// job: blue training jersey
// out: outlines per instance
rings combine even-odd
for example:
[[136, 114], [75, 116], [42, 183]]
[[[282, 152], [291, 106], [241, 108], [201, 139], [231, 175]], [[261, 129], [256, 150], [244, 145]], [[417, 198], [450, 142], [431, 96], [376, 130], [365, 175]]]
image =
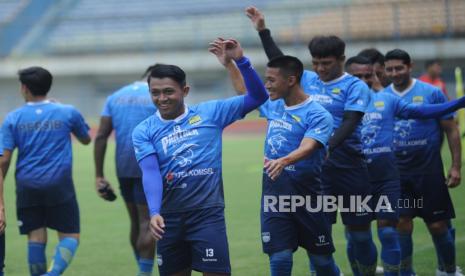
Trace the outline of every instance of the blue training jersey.
[[[263, 194], [292, 194], [296, 193], [306, 195], [310, 194], [315, 188], [319, 189], [321, 168], [326, 152], [325, 148], [329, 138], [333, 130], [333, 120], [331, 115], [319, 104], [309, 98], [301, 104], [289, 107], [286, 106], [284, 100], [280, 99], [273, 101], [269, 100], [262, 105], [259, 109], [261, 116], [266, 118], [268, 122], [267, 134], [265, 140], [265, 149], [264, 147], [265, 160], [277, 159], [286, 156], [300, 146], [303, 138], [312, 138], [320, 143], [324, 146], [304, 159], [286, 167], [285, 170], [290, 178], [289, 185], [283, 185], [286, 187], [276, 187], [272, 185], [266, 185], [273, 191], [266, 191], [264, 186]], [[318, 185], [314, 187], [310, 186]]]
[[83, 138], [88, 137], [89, 128], [81, 114], [72, 106], [45, 101], [36, 103], [28, 103], [8, 114], [5, 119], [2, 129], [3, 139], [3, 148], [12, 151], [18, 147], [18, 153], [15, 176], [16, 178], [17, 206], [24, 207], [43, 205], [55, 205], [72, 198], [75, 194], [72, 179], [72, 150], [70, 133], [72, 133], [77, 137]]
[[136, 160], [134, 152], [134, 148], [132, 142], [132, 133], [135, 127], [141, 122], [156, 112], [156, 108], [152, 102], [147, 82], [135, 82], [120, 89], [108, 97], [101, 115], [103, 117], [111, 117], [112, 121], [112, 125], [116, 135], [116, 155], [115, 153], [117, 177], [141, 177], [141, 172]]
[[[354, 111], [365, 112], [369, 99], [369, 88], [364, 82], [355, 77], [345, 73], [339, 78], [329, 82], [322, 82], [314, 72], [308, 71], [304, 71], [301, 81], [301, 85], [305, 92], [310, 95], [312, 99], [322, 105], [325, 109], [331, 113], [334, 121], [333, 130], [339, 128], [343, 119], [343, 115], [345, 111]], [[364, 157], [362, 153], [362, 147], [360, 134], [361, 128], [361, 123], [352, 134], [344, 140], [344, 142], [335, 149], [330, 156], [327, 164], [337, 167], [346, 168], [351, 168], [364, 166]]]
[[[441, 119], [449, 119], [453, 118], [453, 114], [443, 116], [439, 119], [429, 119], [425, 120], [413, 119], [404, 119], [397, 117], [395, 121], [393, 142], [394, 148], [396, 154], [398, 167], [401, 174], [412, 174], [437, 173], [443, 171], [442, 159], [440, 154], [441, 138], [442, 131], [439, 123]], [[401, 93], [397, 92], [391, 85], [382, 91], [401, 97], [404, 101], [418, 105], [443, 103], [447, 101], [446, 97], [438, 88], [418, 80], [414, 79], [411, 85], [406, 91]]]
[[222, 177], [222, 133], [224, 128], [235, 121], [243, 117], [244, 96], [238, 96], [223, 100], [210, 101], [191, 107], [186, 107], [186, 112], [175, 120], [165, 120], [160, 116], [159, 112], [145, 120], [136, 127], [133, 134], [133, 140], [136, 157], [138, 161], [151, 154], [156, 154], [160, 168], [161, 175], [163, 179], [163, 193], [161, 214], [168, 213], [189, 211], [217, 206], [220, 207], [224, 206], [224, 201]]

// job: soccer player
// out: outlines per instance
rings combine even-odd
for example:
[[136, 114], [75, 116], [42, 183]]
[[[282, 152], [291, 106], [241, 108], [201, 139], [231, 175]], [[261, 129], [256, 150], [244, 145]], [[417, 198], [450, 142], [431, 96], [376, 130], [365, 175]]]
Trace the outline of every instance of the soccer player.
[[384, 59], [384, 55], [380, 51], [375, 48], [368, 48], [364, 49], [358, 53], [358, 56], [362, 56], [370, 60], [374, 70], [375, 74], [373, 81], [372, 89], [376, 91], [380, 91], [386, 87], [390, 84], [390, 80], [386, 77]]
[[137, 159], [142, 170], [143, 185], [151, 217], [151, 232], [157, 241], [157, 261], [161, 275], [190, 275], [192, 270], [202, 271], [204, 275], [227, 275], [231, 273], [224, 215], [224, 200], [222, 182], [221, 139], [223, 129], [267, 101], [268, 96], [260, 79], [243, 53], [241, 46], [237, 41], [230, 39], [222, 42], [226, 45], [226, 55], [235, 61], [243, 76], [248, 91], [246, 95], [222, 100], [210, 101], [187, 107], [183, 102], [189, 91], [184, 70], [174, 65], [165, 65], [161, 64], [154, 66], [149, 75], [148, 82], [153, 101], [158, 110], [156, 114], [151, 116], [136, 127], [133, 133], [133, 142]]
[[425, 66], [425, 73], [419, 77], [419, 80], [430, 84], [437, 87], [445, 94], [447, 98], [449, 98], [444, 81], [441, 78], [442, 69], [441, 62], [436, 59], [432, 59], [434, 60], [430, 60], [426, 61]]
[[[325, 147], [332, 131], [332, 117], [322, 106], [310, 99], [300, 86], [300, 79], [303, 73], [303, 64], [297, 58], [289, 56], [280, 56], [270, 61], [267, 65], [265, 86], [270, 94], [270, 99], [266, 103], [259, 107], [260, 115], [268, 119], [268, 129], [265, 141], [265, 165], [263, 174], [261, 220], [263, 251], [269, 255], [271, 275], [291, 275], [293, 253], [299, 245], [307, 250], [308, 255], [314, 264], [318, 275], [339, 275], [339, 270], [332, 259], [333, 247], [329, 228], [323, 211], [312, 213], [306, 211], [303, 207], [297, 208], [296, 212], [268, 211], [265, 205], [268, 197], [275, 198], [282, 196], [309, 196], [315, 199], [320, 188], [321, 180], [321, 168], [325, 154]], [[224, 51], [220, 40], [215, 40], [209, 49], [227, 69], [231, 77], [237, 76], [237, 68], [230, 65], [232, 61], [225, 58]], [[246, 91], [238, 89], [236, 84], [236, 91], [240, 94]], [[240, 83], [242, 79], [238, 78], [232, 83]]]
[[[338, 204], [350, 202], [350, 197], [368, 198], [371, 192], [365, 160], [362, 151], [362, 146], [360, 138], [360, 123], [369, 100], [369, 88], [359, 79], [344, 72], [345, 50], [345, 43], [339, 38], [335, 36], [317, 36], [312, 39], [308, 46], [312, 59], [313, 72], [305, 70], [301, 80], [301, 85], [305, 92], [315, 101], [319, 103], [333, 115], [334, 123], [334, 129], [328, 145], [329, 157], [323, 166], [322, 179], [322, 189], [324, 193], [343, 199]], [[370, 229], [371, 215], [365, 208], [358, 208], [357, 212], [345, 212], [341, 213], [343, 223], [346, 227], [346, 238], [353, 241], [355, 258], [352, 262], [356, 262], [361, 273], [371, 275], [376, 271], [376, 248], [373, 242]], [[272, 39], [270, 32], [266, 27], [263, 14], [254, 7], [248, 7], [245, 14], [250, 18], [255, 28], [259, 33], [265, 52], [270, 59], [283, 54]], [[328, 218], [332, 224], [336, 222], [336, 212], [328, 212]]]
[[[132, 132], [139, 123], [155, 113], [156, 109], [151, 101], [150, 93], [146, 81], [137, 81], [133, 83], [123, 87], [108, 97], [101, 115], [100, 124], [94, 144], [94, 156], [96, 176], [96, 189], [101, 197], [107, 199], [112, 190], [111, 186], [104, 176], [104, 161], [108, 138], [114, 129], [116, 136], [116, 168], [121, 194], [124, 200], [130, 219], [130, 242], [138, 263], [139, 275], [151, 275], [153, 268], [153, 261], [155, 252], [155, 242], [150, 233], [149, 227], [150, 219], [146, 200], [142, 184], [142, 175], [136, 160], [132, 140]], [[143, 77], [152, 69], [149, 67]]]
[[[417, 216], [421, 217], [425, 223], [432, 237], [440, 265], [445, 272], [438, 271], [438, 275], [462, 275], [456, 270], [455, 261], [455, 246], [452, 232], [448, 228], [448, 221], [455, 217], [453, 205], [447, 188], [452, 188], [460, 185], [461, 173], [461, 148], [459, 132], [451, 114], [447, 115], [438, 120], [406, 120], [397, 118], [395, 123], [394, 144], [401, 182], [401, 198], [403, 202], [409, 201], [410, 205], [400, 207], [400, 218], [398, 227], [401, 249], [401, 275], [413, 274], [412, 257], [413, 246], [412, 242], [413, 218]], [[385, 92], [402, 98], [406, 101], [417, 105], [442, 103], [448, 101], [443, 93], [437, 88], [411, 77], [412, 65], [411, 59], [408, 53], [398, 48], [387, 53], [385, 57], [386, 71], [387, 76], [392, 80], [392, 85], [386, 88]], [[452, 159], [452, 164], [446, 179], [443, 172], [443, 165], [440, 150], [442, 129], [444, 131], [448, 140]], [[420, 200], [425, 203], [422, 207], [417, 204]]]
[[[28, 236], [28, 262], [31, 275], [61, 275], [70, 263], [78, 247], [80, 230], [79, 211], [72, 179], [72, 163], [71, 132], [83, 144], [89, 144], [91, 139], [88, 133], [89, 128], [80, 113], [73, 106], [51, 102], [46, 98], [52, 84], [52, 75], [46, 69], [39, 67], [30, 67], [19, 71], [20, 91], [27, 104], [7, 114], [2, 128], [3, 140], [3, 156], [1, 164], [3, 175], [7, 173], [14, 149], [18, 148], [18, 155], [15, 174], [16, 181], [17, 211], [18, 222], [20, 233]], [[50, 269], [46, 272], [46, 260], [45, 249], [47, 241], [47, 228], [55, 229], [58, 233], [59, 240]]]
[[[384, 275], [399, 275], [400, 267], [400, 245], [396, 227], [398, 220], [398, 212], [397, 207], [400, 196], [400, 181], [394, 153], [392, 149], [395, 117], [407, 119], [414, 118], [425, 119], [439, 117], [465, 106], [465, 98], [442, 104], [424, 104], [420, 105], [409, 103], [398, 97], [388, 93], [372, 91], [371, 98], [363, 119], [362, 138], [372, 189], [374, 210], [383, 195], [392, 207], [392, 212], [374, 212], [377, 220], [378, 234], [382, 246], [381, 253], [384, 269]], [[373, 66], [370, 60], [362, 56], [356, 56], [348, 59], [346, 63], [346, 71], [364, 81], [368, 86], [372, 87], [374, 77]], [[352, 267], [355, 275], [360, 275], [356, 267]]]

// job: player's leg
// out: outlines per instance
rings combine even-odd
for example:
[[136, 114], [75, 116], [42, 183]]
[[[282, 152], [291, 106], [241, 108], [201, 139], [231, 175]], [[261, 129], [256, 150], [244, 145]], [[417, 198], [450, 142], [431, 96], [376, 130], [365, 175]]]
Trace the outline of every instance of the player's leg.
[[17, 215], [19, 228], [21, 235], [28, 235], [28, 262], [30, 274], [33, 276], [43, 275], [46, 271], [46, 252], [45, 252], [47, 240], [45, 213], [44, 207], [40, 206], [36, 206], [32, 207], [17, 207]]
[[[358, 271], [361, 275], [374, 275], [376, 270], [377, 254], [376, 246], [373, 241], [370, 225], [374, 215], [368, 210], [370, 202], [369, 201], [371, 194], [371, 185], [368, 179], [368, 172], [365, 166], [359, 168], [344, 169], [338, 168], [337, 176], [332, 183], [335, 194], [343, 200], [343, 207], [349, 209], [349, 211], [341, 211], [342, 222], [346, 227], [346, 235], [351, 242], [353, 257], [357, 263]], [[351, 200], [360, 203], [356, 210], [352, 210], [350, 204]]]
[[441, 263], [437, 264], [442, 267], [446, 273], [455, 273], [456, 269], [455, 252], [455, 244], [453, 236], [449, 228], [449, 222], [451, 218], [456, 217], [447, 186], [444, 185], [445, 181], [444, 176], [441, 171], [441, 173], [425, 175], [421, 184], [419, 182], [417, 189], [423, 200], [424, 204], [419, 214], [424, 220], [428, 228], [435, 246], [437, 256]]
[[[135, 251], [137, 252], [138, 260], [138, 266], [139, 268], [138, 275], [141, 276], [151, 275], [153, 270], [155, 249], [155, 241], [150, 232], [150, 217], [141, 178], [127, 178], [128, 182], [124, 185], [130, 185], [131, 194], [122, 195], [128, 205], [133, 205], [136, 209], [136, 218], [131, 217], [131, 228], [131, 232], [135, 231], [137, 231], [136, 236]], [[130, 217], [135, 215], [130, 213]], [[132, 198], [127, 197], [132, 195]], [[131, 233], [132, 239], [133, 233]]]
[[[383, 181], [372, 183], [374, 189], [373, 194], [373, 202], [372, 207], [375, 212], [375, 215], [377, 220], [378, 232], [378, 236], [381, 243], [381, 259], [383, 263], [383, 269], [384, 275], [398, 275], [400, 270], [400, 249], [399, 236], [396, 227], [399, 217], [397, 206], [400, 195], [400, 179], [395, 179], [393, 180]], [[390, 209], [378, 208], [381, 206], [385, 204], [385, 203], [389, 205]]]
[[76, 253], [79, 245], [80, 229], [80, 220], [78, 203], [74, 196], [73, 198], [59, 205], [48, 207], [46, 211], [47, 226], [57, 231], [58, 233], [59, 242], [55, 248], [53, 259], [46, 275], [54, 276], [63, 274], [63, 272], [67, 269]]
[[201, 272], [205, 275], [230, 275], [231, 271], [229, 255], [229, 248], [227, 238], [223, 207], [214, 207], [212, 208], [202, 209], [186, 213], [186, 226], [185, 235], [186, 241], [190, 243], [190, 251], [192, 258], [192, 269]]
[[137, 263], [139, 260], [139, 253], [137, 249], [137, 242], [139, 234], [139, 219], [137, 207], [134, 201], [134, 187], [133, 183], [132, 178], [118, 178], [120, 191], [122, 197], [125, 203], [126, 208], [129, 216], [130, 222], [130, 230], [129, 235], [130, 243], [134, 253]]

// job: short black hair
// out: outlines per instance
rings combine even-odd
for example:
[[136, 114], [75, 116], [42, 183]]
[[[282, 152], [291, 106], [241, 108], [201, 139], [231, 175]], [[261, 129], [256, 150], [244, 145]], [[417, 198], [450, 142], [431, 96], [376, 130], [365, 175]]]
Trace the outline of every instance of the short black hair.
[[378, 63], [384, 66], [385, 58], [383, 54], [378, 50], [375, 48], [365, 48], [356, 55], [365, 57], [368, 59], [369, 59], [372, 64]]
[[298, 58], [291, 56], [283, 55], [285, 56], [281, 56], [274, 58], [267, 63], [267, 67], [272, 68], [277, 68], [286, 75], [289, 76], [296, 76], [299, 83], [303, 74], [304, 68], [303, 64]]
[[175, 81], [182, 89], [186, 84], [186, 75], [184, 71], [179, 67], [175, 65], [159, 64], [154, 64], [156, 65], [151, 66], [150, 74], [149, 75], [147, 81], [150, 86], [150, 78], [169, 78]]
[[337, 58], [344, 56], [345, 50], [345, 42], [337, 36], [332, 35], [328, 36], [316, 36], [308, 43], [308, 48], [312, 57], [328, 57], [333, 56]]
[[350, 57], [346, 62], [345, 65], [346, 70], [350, 65], [355, 64], [372, 65], [371, 61], [367, 58], [366, 57], [357, 55], [357, 56]]
[[411, 64], [411, 59], [409, 54], [405, 51], [401, 49], [395, 49], [386, 53], [385, 57], [385, 61], [394, 60], [402, 60], [404, 64], [409, 65]]
[[431, 60], [427, 60], [425, 63], [425, 69], [427, 69], [433, 65], [436, 64], [441, 64], [441, 61], [438, 59], [429, 59]]
[[53, 78], [52, 74], [47, 70], [41, 67], [33, 66], [34, 67], [29, 67], [18, 71], [19, 81], [28, 88], [32, 95], [37, 96], [46, 96], [50, 89], [52, 84]]

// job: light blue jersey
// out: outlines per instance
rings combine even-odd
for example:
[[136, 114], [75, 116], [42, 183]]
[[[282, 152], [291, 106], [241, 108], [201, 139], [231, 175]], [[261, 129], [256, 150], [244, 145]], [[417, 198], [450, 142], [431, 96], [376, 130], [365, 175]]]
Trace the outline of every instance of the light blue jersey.
[[73, 106], [44, 101], [36, 103], [29, 103], [13, 111], [6, 116], [2, 129], [3, 139], [3, 149], [13, 150], [18, 147], [18, 157], [16, 166], [17, 202], [18, 207], [26, 207], [40, 205], [55, 205], [74, 197], [74, 189], [72, 179], [72, 151], [70, 134], [83, 138], [88, 137], [88, 126], [79, 112]]
[[210, 101], [191, 107], [186, 107], [186, 112], [175, 120], [165, 120], [161, 118], [159, 112], [145, 120], [136, 127], [133, 133], [133, 141], [136, 157], [139, 161], [152, 154], [156, 154], [163, 180], [163, 194], [161, 214], [196, 210], [215, 206], [220, 207], [224, 206], [224, 202], [222, 178], [222, 133], [224, 128], [235, 121], [243, 117], [244, 101], [244, 96], [238, 96], [223, 100]]
[[[265, 160], [277, 159], [286, 156], [300, 146], [303, 138], [311, 138], [321, 143], [323, 147], [304, 159], [285, 168], [285, 169], [292, 178], [292, 183], [298, 183], [309, 186], [311, 182], [318, 182], [320, 177], [321, 169], [325, 154], [325, 148], [333, 129], [333, 120], [331, 115], [319, 104], [309, 98], [301, 104], [289, 107], [286, 106], [284, 100], [280, 99], [273, 101], [269, 100], [262, 105], [259, 109], [261, 116], [266, 118], [268, 122], [268, 128], [265, 143]], [[286, 193], [285, 188], [279, 191]], [[289, 187], [290, 191], [293, 188]]]
[[152, 102], [147, 82], [135, 82], [120, 89], [108, 97], [101, 115], [103, 117], [111, 117], [112, 121], [112, 125], [116, 135], [116, 154], [115, 154], [117, 174], [118, 177], [141, 177], [141, 173], [134, 154], [134, 150], [132, 142], [132, 133], [135, 127], [141, 122], [156, 112], [156, 108]]
[[[425, 120], [396, 118], [395, 122], [394, 131], [393, 143], [399, 169], [401, 174], [423, 174], [427, 172], [431, 173], [442, 172], [443, 168], [440, 152], [441, 138], [442, 131], [438, 119], [429, 119]], [[445, 96], [438, 88], [413, 78], [413, 84], [405, 91], [401, 93], [397, 92], [392, 85], [383, 90], [386, 92], [401, 98], [405, 101], [416, 105], [445, 103], [447, 100]], [[449, 119], [453, 118], [453, 114], [449, 114], [440, 119]]]
[[[322, 82], [314, 72], [308, 71], [304, 71], [301, 82], [301, 85], [305, 92], [310, 95], [312, 99], [322, 105], [326, 110], [330, 112], [333, 117], [334, 123], [334, 130], [340, 127], [343, 119], [343, 115], [345, 111], [352, 111], [365, 112], [369, 99], [369, 89], [367, 85], [357, 78], [345, 73], [339, 78], [329, 82]], [[341, 145], [337, 147], [331, 155], [328, 164], [338, 167], [345, 168], [350, 168], [363, 166], [363, 162], [362, 147], [360, 137], [361, 125], [359, 125], [355, 131], [348, 137], [344, 141]]]

